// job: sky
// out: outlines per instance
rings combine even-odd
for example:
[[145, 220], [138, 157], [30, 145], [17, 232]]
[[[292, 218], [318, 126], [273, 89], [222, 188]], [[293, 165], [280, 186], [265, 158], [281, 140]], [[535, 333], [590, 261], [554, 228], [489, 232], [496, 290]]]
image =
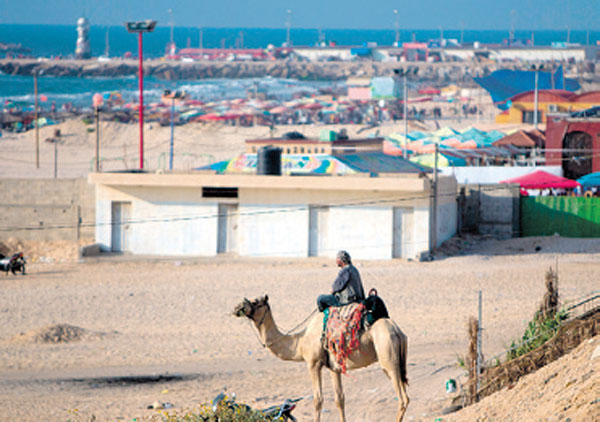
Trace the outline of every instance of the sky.
[[285, 28], [289, 18], [291, 28], [352, 29], [394, 29], [397, 22], [400, 29], [438, 29], [511, 30], [538, 30], [545, 29], [600, 30], [600, 0], [380, 0], [372, 1], [342, 0], [304, 0], [300, 1], [284, 0], [0, 0], [0, 24], [51, 24], [74, 25], [78, 17], [85, 15], [90, 19], [92, 25], [121, 25], [124, 21], [153, 19], [167, 25], [172, 20], [175, 26], [195, 27], [268, 28]]

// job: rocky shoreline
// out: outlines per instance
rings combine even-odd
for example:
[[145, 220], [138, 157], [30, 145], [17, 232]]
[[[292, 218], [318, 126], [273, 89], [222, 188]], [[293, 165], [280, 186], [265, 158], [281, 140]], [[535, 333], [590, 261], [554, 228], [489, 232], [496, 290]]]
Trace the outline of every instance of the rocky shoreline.
[[[144, 64], [144, 75], [166, 80], [189, 80], [223, 78], [253, 78], [269, 76], [277, 78], [290, 78], [300, 80], [344, 80], [350, 77], [390, 76], [394, 74], [394, 70], [408, 65], [404, 63], [364, 61], [350, 62], [271, 61], [265, 62], [222, 62], [210, 61], [185, 63], [184, 62], [159, 60], [146, 60]], [[137, 75], [138, 61], [116, 59], [104, 62], [93, 60], [50, 60], [22, 59], [2, 59], [0, 63], [0, 71], [5, 74], [31, 76], [36, 72], [40, 75], [66, 77], [117, 77]], [[444, 63], [410, 63], [410, 66], [419, 67], [418, 80], [465, 84], [471, 82], [473, 76], [484, 76], [496, 69], [496, 65], [471, 62], [448, 62]]]

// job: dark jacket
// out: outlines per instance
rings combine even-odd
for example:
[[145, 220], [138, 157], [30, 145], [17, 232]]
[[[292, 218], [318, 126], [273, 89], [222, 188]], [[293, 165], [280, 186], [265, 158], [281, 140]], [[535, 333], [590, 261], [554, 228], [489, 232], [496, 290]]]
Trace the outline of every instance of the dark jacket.
[[335, 296], [341, 305], [360, 301], [365, 299], [364, 291], [360, 275], [357, 269], [351, 263], [341, 269], [337, 277], [332, 286], [332, 291]]

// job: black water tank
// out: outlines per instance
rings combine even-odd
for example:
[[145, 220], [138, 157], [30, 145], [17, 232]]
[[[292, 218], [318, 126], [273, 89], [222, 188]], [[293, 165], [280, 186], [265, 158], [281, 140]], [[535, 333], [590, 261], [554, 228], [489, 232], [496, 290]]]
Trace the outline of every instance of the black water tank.
[[281, 148], [270, 146], [267, 146], [259, 148], [257, 156], [257, 174], [262, 175], [281, 175]]

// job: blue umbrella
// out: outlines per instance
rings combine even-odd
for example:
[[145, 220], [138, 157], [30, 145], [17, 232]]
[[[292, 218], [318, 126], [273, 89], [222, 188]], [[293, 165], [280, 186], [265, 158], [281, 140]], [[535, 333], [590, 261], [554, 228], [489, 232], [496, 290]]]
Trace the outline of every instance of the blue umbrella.
[[600, 172], [594, 172], [596, 173], [591, 173], [581, 177], [581, 178], [577, 179], [577, 183], [578, 181], [584, 188], [599, 187], [600, 187]]

